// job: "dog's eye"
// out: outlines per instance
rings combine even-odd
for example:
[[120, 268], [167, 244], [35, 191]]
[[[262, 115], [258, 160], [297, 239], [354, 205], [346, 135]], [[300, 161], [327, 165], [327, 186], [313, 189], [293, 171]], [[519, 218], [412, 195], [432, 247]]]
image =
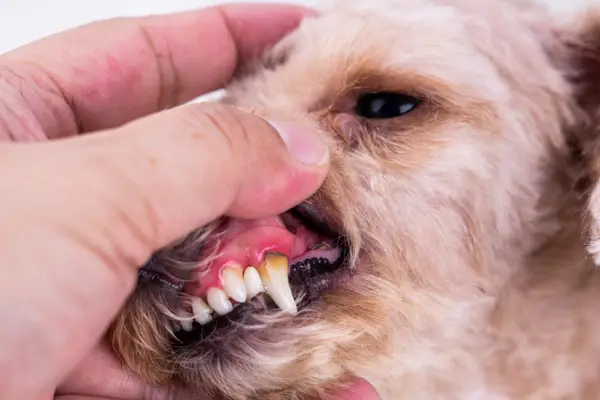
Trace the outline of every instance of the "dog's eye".
[[378, 93], [372, 93], [361, 95], [358, 99], [356, 106], [356, 113], [364, 118], [373, 119], [389, 119], [399, 117], [409, 113], [415, 109], [419, 104], [420, 100], [414, 97], [401, 94], [386, 92], [380, 92]]

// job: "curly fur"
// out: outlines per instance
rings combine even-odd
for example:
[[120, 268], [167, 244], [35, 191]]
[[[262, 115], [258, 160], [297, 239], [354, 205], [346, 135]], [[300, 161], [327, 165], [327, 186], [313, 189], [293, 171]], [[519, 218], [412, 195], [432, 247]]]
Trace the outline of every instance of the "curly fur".
[[[163, 289], [141, 284], [110, 332], [116, 351], [128, 366], [151, 383], [187, 385], [207, 398], [248, 399], [298, 399], [324, 392], [349, 373], [370, 379], [384, 399], [596, 399], [600, 384], [596, 376], [600, 366], [600, 275], [593, 262], [600, 263], [600, 153], [598, 121], [600, 117], [600, 15], [591, 10], [580, 19], [562, 21], [537, 4], [523, 0], [399, 0], [345, 1], [326, 7], [320, 17], [308, 20], [244, 72], [228, 89], [224, 102], [268, 118], [287, 119], [321, 130], [331, 145], [333, 161], [327, 181], [309, 201], [331, 217], [331, 222], [345, 232], [352, 251], [350, 275], [294, 318], [278, 313], [252, 315], [219, 336], [175, 354], [169, 344], [178, 318]], [[351, 113], [357, 94], [381, 90], [408, 93], [425, 101], [408, 116], [386, 121], [364, 121]], [[165, 250], [162, 268], [176, 274], [181, 247]], [[183, 248], [195, 252], [212, 228], [185, 239]]]

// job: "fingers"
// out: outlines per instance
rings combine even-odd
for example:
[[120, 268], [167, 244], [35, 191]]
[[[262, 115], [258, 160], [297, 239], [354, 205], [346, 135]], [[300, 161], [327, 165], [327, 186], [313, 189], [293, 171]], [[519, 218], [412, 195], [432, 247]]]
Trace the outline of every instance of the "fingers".
[[0, 78], [17, 87], [48, 137], [53, 138], [89, 131], [111, 128], [145, 115], [186, 102], [200, 95], [220, 88], [230, 80], [240, 62], [261, 52], [263, 48], [276, 41], [298, 24], [302, 17], [312, 13], [307, 9], [291, 6], [245, 4], [223, 6], [165, 16], [112, 20], [95, 23], [50, 37], [19, 49], [0, 57]]
[[121, 363], [114, 354], [109, 344], [104, 341], [95, 348], [75, 369], [61, 386], [56, 390], [54, 400], [96, 399], [143, 400], [194, 399], [182, 392], [175, 393], [173, 389], [158, 388], [145, 384], [122, 367]]
[[[95, 399], [99, 398], [128, 400], [152, 398], [154, 400], [158, 400], [170, 398], [185, 399], [193, 399], [191, 395], [182, 391], [176, 393], [171, 390], [167, 391], [163, 388], [150, 387], [137, 379], [128, 371], [124, 370], [108, 344], [104, 341], [93, 350], [77, 367], [74, 371], [58, 389], [55, 394], [55, 400], [83, 399], [85, 395]], [[364, 379], [355, 378], [347, 388], [332, 393], [327, 397], [320, 400], [380, 400], [381, 398], [373, 386]]]

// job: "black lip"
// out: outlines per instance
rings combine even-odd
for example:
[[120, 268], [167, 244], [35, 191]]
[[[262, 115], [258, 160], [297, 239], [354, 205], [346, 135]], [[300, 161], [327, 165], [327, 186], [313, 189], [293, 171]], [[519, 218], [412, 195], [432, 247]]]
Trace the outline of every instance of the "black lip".
[[178, 294], [183, 290], [184, 286], [183, 281], [177, 280], [171, 278], [166, 274], [151, 268], [152, 263], [148, 263], [138, 271], [138, 283], [152, 283], [160, 285], [163, 288]]
[[167, 267], [161, 259], [159, 252], [153, 254], [149, 260], [140, 268], [138, 270], [138, 276], [137, 287], [143, 287], [147, 285], [158, 285], [162, 289], [174, 296], [178, 296], [183, 291], [185, 279], [171, 275], [167, 271]]

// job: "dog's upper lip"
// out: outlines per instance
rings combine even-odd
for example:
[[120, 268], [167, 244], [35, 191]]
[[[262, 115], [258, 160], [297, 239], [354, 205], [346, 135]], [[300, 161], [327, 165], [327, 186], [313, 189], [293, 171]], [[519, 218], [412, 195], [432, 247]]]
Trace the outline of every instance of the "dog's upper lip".
[[178, 293], [182, 291], [184, 287], [183, 281], [175, 279], [169, 276], [165, 273], [151, 267], [153, 266], [151, 261], [144, 265], [138, 272], [138, 277], [139, 281], [146, 282], [153, 282], [158, 284], [164, 288]]

